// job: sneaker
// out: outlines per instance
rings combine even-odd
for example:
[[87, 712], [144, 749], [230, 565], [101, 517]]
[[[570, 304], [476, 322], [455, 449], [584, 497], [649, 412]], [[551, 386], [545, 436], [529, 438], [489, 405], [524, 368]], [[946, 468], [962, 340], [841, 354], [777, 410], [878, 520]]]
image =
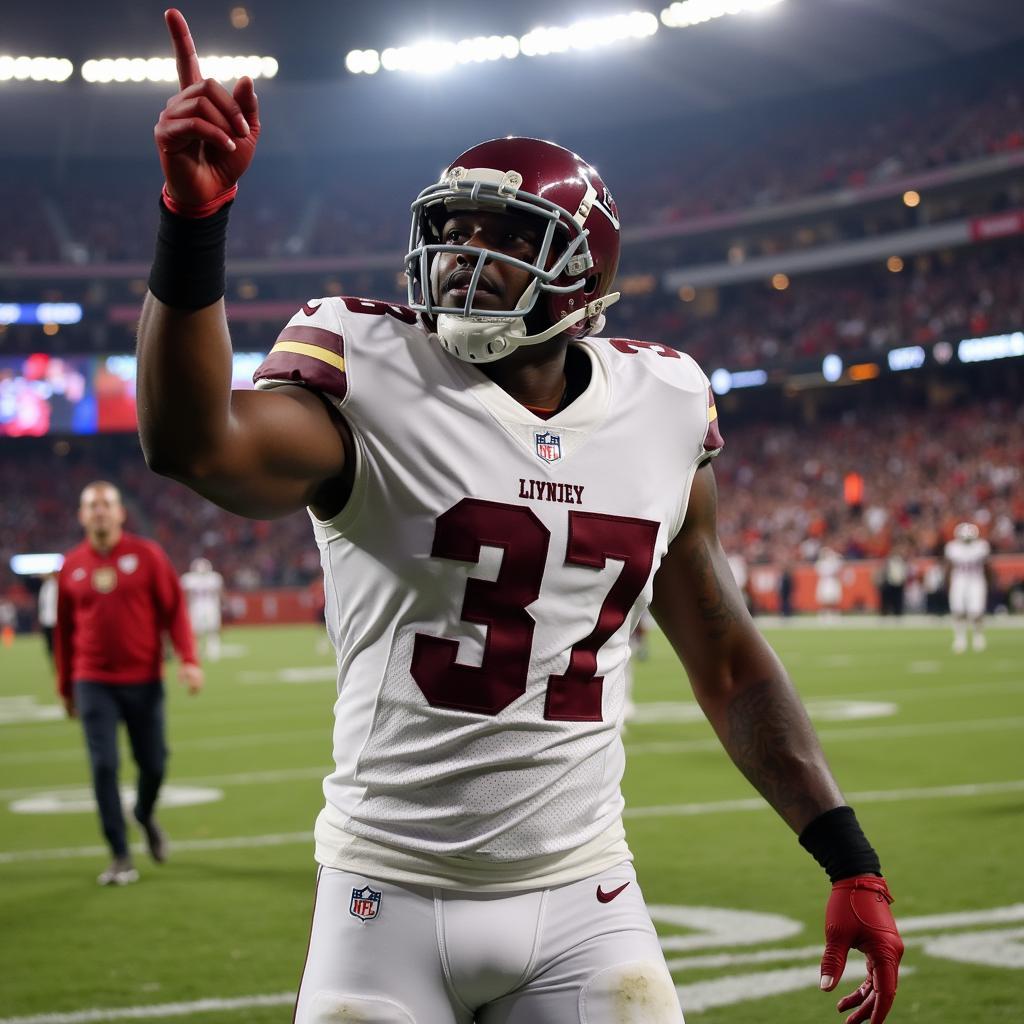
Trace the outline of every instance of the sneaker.
[[962, 635], [955, 638], [952, 647], [952, 652], [956, 654], [963, 653], [967, 650], [967, 637]]
[[975, 633], [972, 638], [972, 649], [976, 652], [982, 652], [986, 650], [986, 638], [984, 634], [979, 633]]
[[163, 863], [167, 860], [168, 850], [168, 843], [166, 834], [161, 828], [153, 816], [147, 822], [136, 818], [145, 835], [149, 854], [155, 863]]
[[139, 875], [128, 855], [124, 857], [117, 857], [111, 862], [110, 866], [97, 877], [97, 883], [102, 886], [116, 885], [121, 886], [133, 883], [138, 881]]

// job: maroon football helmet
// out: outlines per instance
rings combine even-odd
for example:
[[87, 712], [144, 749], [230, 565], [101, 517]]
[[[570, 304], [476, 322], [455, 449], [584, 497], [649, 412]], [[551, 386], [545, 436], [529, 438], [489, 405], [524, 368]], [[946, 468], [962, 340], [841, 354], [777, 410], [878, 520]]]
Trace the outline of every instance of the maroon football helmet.
[[[409, 251], [405, 259], [409, 306], [434, 320], [443, 347], [460, 358], [481, 363], [501, 358], [520, 346], [543, 342], [562, 332], [580, 339], [603, 327], [603, 311], [620, 297], [610, 291], [619, 260], [619, 218], [614, 200], [597, 172], [577, 155], [553, 143], [530, 138], [510, 137], [482, 143], [461, 154], [443, 173], [438, 183], [425, 189], [413, 204]], [[439, 230], [448, 211], [460, 209], [506, 210], [537, 216], [545, 229], [536, 259], [531, 264], [494, 250], [442, 243]], [[514, 309], [493, 311], [473, 305], [483, 265], [488, 261], [503, 262], [528, 271], [534, 276]], [[432, 289], [430, 267], [438, 253], [464, 254], [475, 261], [475, 271], [462, 309], [442, 307]], [[525, 317], [537, 307], [545, 312], [549, 325], [535, 335], [527, 335]]]

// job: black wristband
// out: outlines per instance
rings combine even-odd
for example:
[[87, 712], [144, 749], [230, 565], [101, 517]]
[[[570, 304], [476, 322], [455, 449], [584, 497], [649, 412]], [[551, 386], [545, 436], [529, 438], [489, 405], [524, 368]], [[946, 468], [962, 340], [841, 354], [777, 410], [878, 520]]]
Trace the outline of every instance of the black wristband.
[[851, 807], [841, 806], [825, 812], [816, 818], [800, 833], [799, 841], [824, 869], [833, 883], [857, 875], [870, 874], [881, 875], [879, 858], [864, 834]]
[[160, 220], [148, 286], [154, 296], [167, 305], [177, 309], [196, 310], [209, 306], [223, 297], [226, 289], [226, 237], [231, 201], [209, 216], [201, 218], [187, 218], [171, 212], [160, 199]]

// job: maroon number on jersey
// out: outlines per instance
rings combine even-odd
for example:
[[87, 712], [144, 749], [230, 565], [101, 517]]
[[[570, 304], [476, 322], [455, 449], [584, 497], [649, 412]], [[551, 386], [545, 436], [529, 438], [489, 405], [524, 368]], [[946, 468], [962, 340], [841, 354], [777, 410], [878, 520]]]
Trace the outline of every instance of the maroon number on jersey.
[[667, 358], [681, 358], [680, 352], [665, 344], [621, 338], [613, 338], [608, 341], [616, 350], [625, 354], [637, 354], [642, 350], [654, 351], [660, 356]]
[[458, 641], [417, 633], [410, 672], [431, 705], [494, 715], [526, 692], [535, 621], [526, 609], [538, 598], [551, 534], [530, 508], [466, 498], [438, 517], [431, 556], [477, 564], [483, 545], [504, 549], [501, 566], [496, 580], [467, 579], [461, 618], [465, 621], [486, 625], [488, 631], [480, 667], [457, 664]]
[[369, 300], [356, 297], [344, 296], [341, 300], [350, 312], [382, 316], [386, 315], [405, 323], [411, 325], [417, 323], [417, 315], [410, 309], [404, 306], [375, 300]]
[[603, 678], [596, 675], [598, 651], [621, 626], [644, 586], [650, 573], [659, 524], [655, 522], [588, 512], [570, 511], [566, 563], [604, 569], [609, 557], [622, 562], [622, 569], [603, 602], [592, 632], [573, 647], [568, 668], [563, 675], [549, 677], [545, 711], [546, 720], [601, 721]]
[[[503, 549], [501, 568], [495, 581], [467, 580], [461, 619], [487, 626], [482, 662], [476, 667], [457, 664], [458, 641], [417, 633], [410, 672], [430, 705], [495, 715], [526, 692], [535, 622], [527, 609], [540, 595], [550, 533], [530, 508], [466, 498], [438, 518], [431, 554], [435, 557], [477, 564], [483, 545]], [[565, 563], [603, 569], [610, 558], [624, 563], [603, 603], [591, 633], [573, 646], [565, 674], [549, 677], [544, 718], [565, 721], [601, 721], [603, 677], [596, 677], [598, 651], [621, 626], [650, 575], [659, 524], [650, 521], [569, 510], [569, 536]]]

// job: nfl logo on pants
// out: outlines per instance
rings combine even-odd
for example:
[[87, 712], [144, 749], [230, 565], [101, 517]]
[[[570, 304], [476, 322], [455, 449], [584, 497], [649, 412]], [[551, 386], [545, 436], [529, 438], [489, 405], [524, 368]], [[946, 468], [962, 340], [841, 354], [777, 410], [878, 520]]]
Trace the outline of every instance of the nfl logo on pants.
[[373, 920], [378, 914], [382, 895], [380, 891], [376, 891], [367, 885], [360, 889], [353, 888], [349, 914], [364, 921]]

